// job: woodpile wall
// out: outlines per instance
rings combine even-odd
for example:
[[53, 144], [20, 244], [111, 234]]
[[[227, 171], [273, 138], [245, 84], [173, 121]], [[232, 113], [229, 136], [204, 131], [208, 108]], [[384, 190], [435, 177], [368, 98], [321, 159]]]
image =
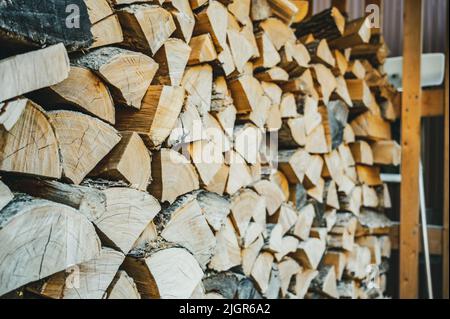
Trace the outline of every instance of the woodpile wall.
[[0, 3], [0, 190], [0, 297], [85, 298], [383, 298], [390, 253], [389, 222], [383, 211], [390, 206], [389, 192], [379, 176], [382, 165], [400, 165], [400, 146], [391, 139], [390, 123], [396, 119], [397, 93], [389, 84], [383, 70], [386, 48], [379, 30], [370, 27], [370, 17], [349, 21], [334, 7], [307, 18], [308, 2], [293, 0], [76, 0], [70, 9], [57, 0], [41, 2], [26, 0]]

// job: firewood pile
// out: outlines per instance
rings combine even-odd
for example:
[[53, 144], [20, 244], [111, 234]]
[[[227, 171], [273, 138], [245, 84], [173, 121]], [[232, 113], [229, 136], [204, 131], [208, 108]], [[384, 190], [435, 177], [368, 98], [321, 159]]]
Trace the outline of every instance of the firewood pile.
[[63, 1], [0, 1], [0, 282], [0, 296], [7, 298], [129, 298], [269, 298], [383, 298], [390, 255], [389, 222], [383, 211], [391, 206], [388, 188], [380, 178], [381, 166], [400, 164], [400, 146], [391, 138], [391, 124], [396, 118], [397, 93], [389, 84], [382, 68], [387, 52], [380, 30], [371, 27], [369, 16], [349, 22], [335, 7], [308, 17], [308, 1], [286, 0], [75, 0], [69, 9]]

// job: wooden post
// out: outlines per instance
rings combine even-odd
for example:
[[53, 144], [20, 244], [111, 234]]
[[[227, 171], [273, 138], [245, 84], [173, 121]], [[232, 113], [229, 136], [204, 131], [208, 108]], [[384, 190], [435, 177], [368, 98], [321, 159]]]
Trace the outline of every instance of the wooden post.
[[400, 277], [400, 298], [418, 298], [418, 281], [419, 241], [420, 237], [419, 218], [419, 174], [421, 126], [421, 63], [422, 41], [422, 0], [409, 0], [404, 2], [404, 36], [403, 59], [403, 93], [401, 123], [402, 129], [402, 162], [401, 171], [402, 179], [400, 199]]
[[342, 14], [347, 14], [348, 8], [347, 4], [347, 0], [332, 0], [332, 6], [336, 7]]
[[442, 249], [443, 257], [443, 298], [449, 299], [449, 200], [448, 196], [449, 192], [449, 67], [448, 44], [447, 42], [446, 63], [445, 94], [445, 108], [444, 113], [445, 117], [444, 134], [444, 191], [443, 220], [443, 251]]
[[308, 12], [307, 17], [309, 17], [313, 15], [314, 13], [314, 0], [309, 0]]

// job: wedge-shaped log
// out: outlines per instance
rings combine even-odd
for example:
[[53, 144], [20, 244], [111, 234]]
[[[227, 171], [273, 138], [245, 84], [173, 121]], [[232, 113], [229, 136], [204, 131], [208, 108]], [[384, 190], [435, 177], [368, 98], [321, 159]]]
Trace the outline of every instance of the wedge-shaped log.
[[142, 100], [158, 69], [158, 64], [151, 58], [141, 53], [113, 47], [105, 47], [76, 58], [72, 60], [73, 64], [91, 69], [107, 83], [114, 100], [115, 104], [133, 107], [140, 110]]
[[133, 279], [123, 270], [119, 270], [114, 278], [113, 282], [111, 284], [108, 288], [107, 295], [107, 299], [142, 299], [138, 291], [135, 283]]
[[114, 103], [110, 93], [107, 87], [100, 78], [87, 68], [83, 67], [72, 66], [68, 78], [60, 83], [31, 94], [31, 97], [44, 107], [48, 109], [55, 109], [68, 108], [83, 112], [101, 119], [111, 124], [115, 124], [115, 112]]
[[53, 178], [60, 178], [62, 173], [62, 169], [58, 147], [58, 141], [46, 115], [42, 108], [29, 100], [25, 99], [21, 103], [24, 109], [12, 127], [8, 125], [9, 130], [0, 127], [0, 171], [25, 174]]
[[151, 85], [147, 91], [140, 110], [136, 111], [128, 109], [121, 109], [117, 114], [116, 128], [121, 131], [129, 131], [138, 133], [148, 148], [155, 148], [159, 146], [166, 140], [174, 126], [183, 106], [185, 96], [185, 92], [182, 87], [164, 86], [155, 86]]
[[74, 184], [80, 184], [87, 174], [112, 150], [114, 146], [120, 142], [121, 137], [113, 127], [95, 118], [80, 113], [69, 111], [53, 111], [49, 113], [50, 121], [55, 133], [59, 146], [64, 177]]
[[142, 251], [138, 250], [131, 252], [126, 258], [123, 267], [127, 273], [133, 278], [143, 299], [153, 299], [157, 298], [166, 299], [185, 299], [190, 297], [201, 281], [204, 274], [195, 258], [185, 249], [168, 244], [167, 247], [160, 247], [163, 249], [146, 250]]
[[0, 260], [4, 261], [0, 264], [0, 296], [31, 282], [39, 280], [63, 270], [73, 265], [82, 263], [97, 257], [100, 253], [101, 245], [93, 226], [85, 217], [74, 209], [70, 207], [43, 200], [35, 199], [25, 196], [19, 196], [0, 212], [0, 240], [4, 244], [0, 250]]
[[176, 26], [172, 16], [169, 12], [161, 7], [145, 4], [137, 4], [119, 9], [117, 12], [124, 35], [124, 40], [123, 45], [143, 52], [147, 54], [154, 54], [160, 49], [175, 30]]

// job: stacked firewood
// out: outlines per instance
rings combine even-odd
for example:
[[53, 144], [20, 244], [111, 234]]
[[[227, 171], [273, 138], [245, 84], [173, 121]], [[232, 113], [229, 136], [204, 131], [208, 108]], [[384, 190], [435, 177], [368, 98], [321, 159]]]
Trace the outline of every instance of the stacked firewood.
[[383, 211], [390, 206], [389, 191], [379, 176], [382, 165], [400, 165], [400, 146], [392, 140], [390, 122], [395, 120], [397, 95], [382, 70], [386, 49], [379, 31], [371, 27], [367, 17], [348, 22], [335, 7], [308, 17], [308, 1], [284, 0], [108, 0], [72, 0], [80, 15], [70, 16], [71, 9], [58, 0], [0, 2], [0, 99], [0, 294], [6, 297], [87, 298], [383, 298], [390, 251], [389, 222]]

